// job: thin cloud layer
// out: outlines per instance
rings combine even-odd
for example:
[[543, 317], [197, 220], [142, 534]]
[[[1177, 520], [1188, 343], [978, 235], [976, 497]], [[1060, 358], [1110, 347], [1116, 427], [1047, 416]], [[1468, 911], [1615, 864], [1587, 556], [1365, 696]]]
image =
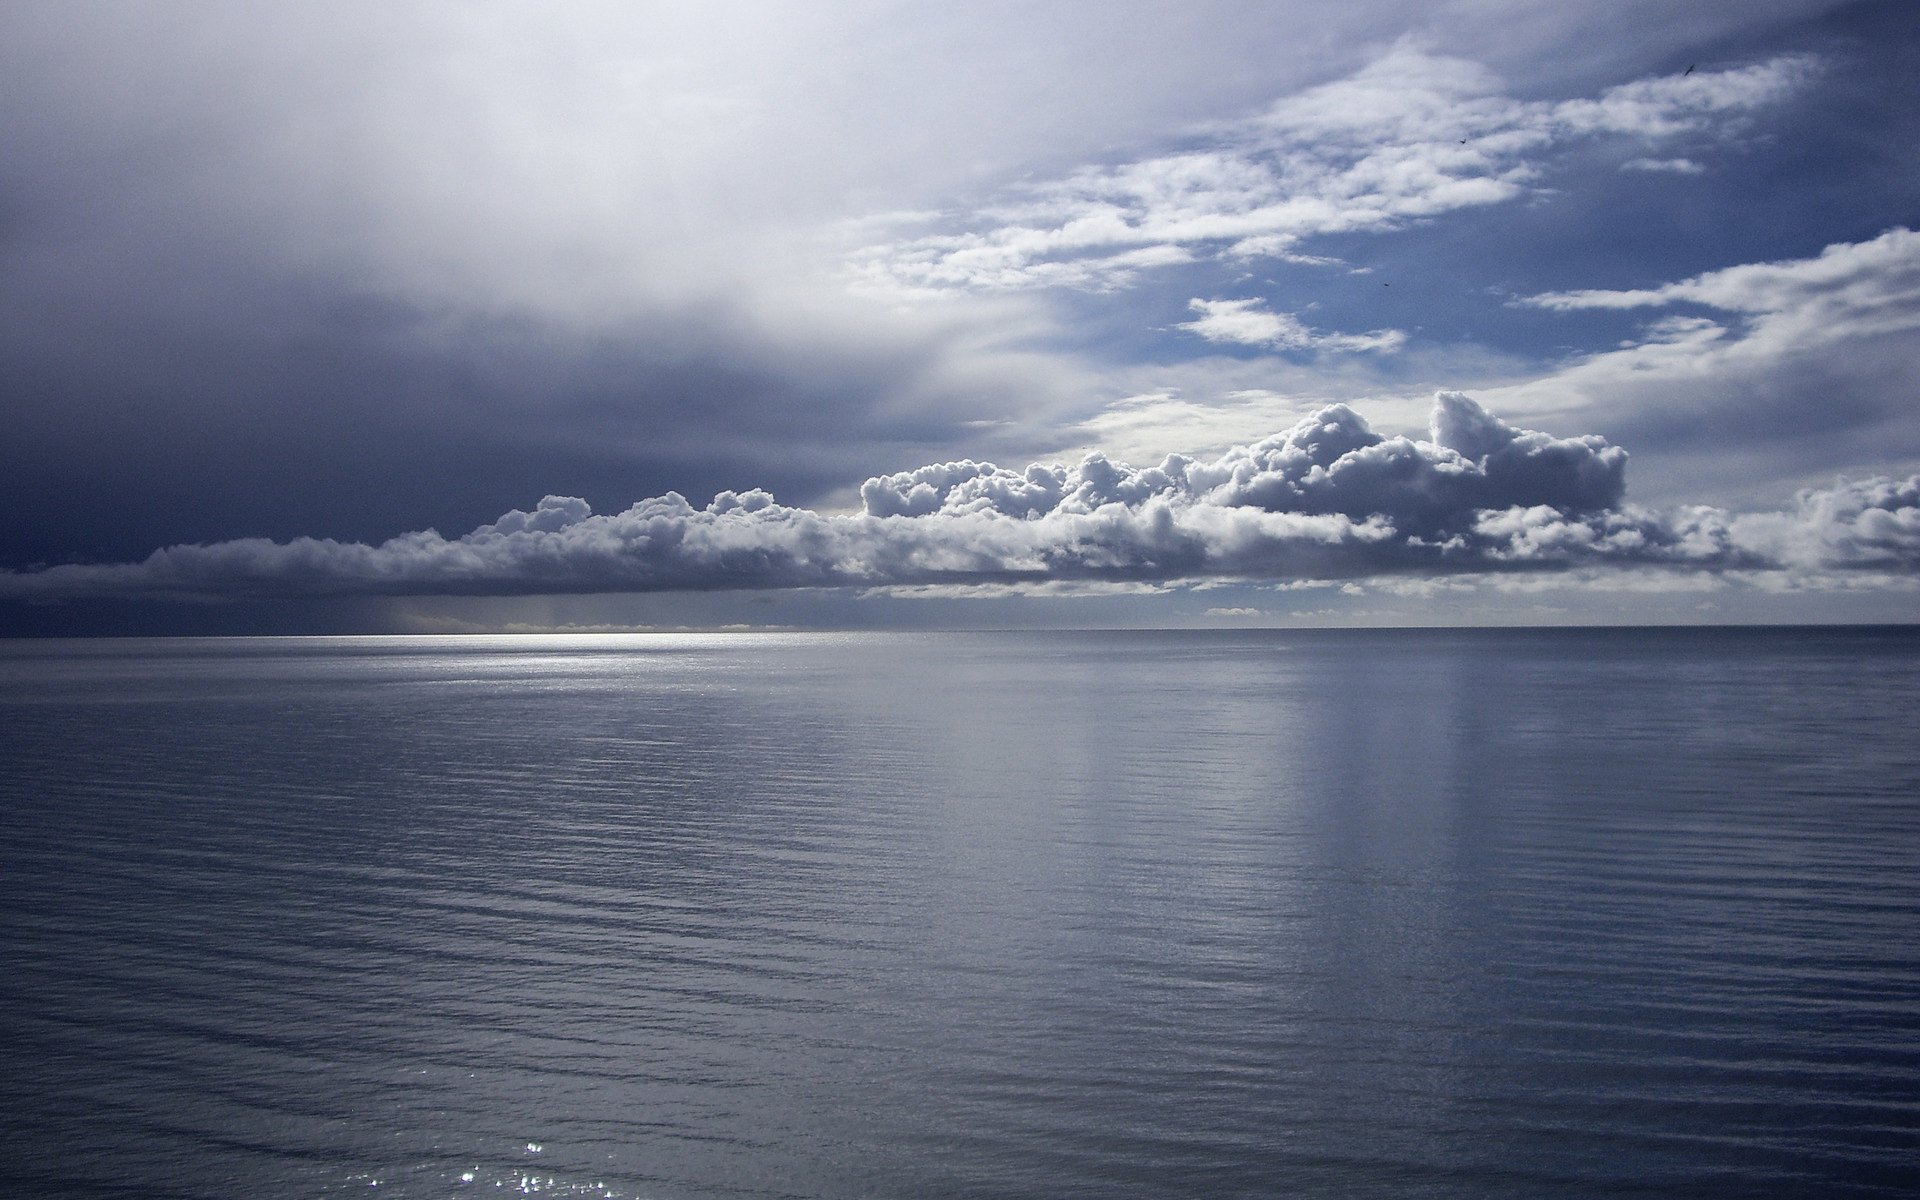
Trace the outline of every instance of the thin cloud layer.
[[1599, 423], [1655, 454], [1677, 446], [1691, 454], [1688, 469], [1697, 486], [1714, 463], [1752, 446], [1780, 445], [1783, 462], [1769, 468], [1780, 478], [1874, 462], [1902, 471], [1918, 447], [1909, 417], [1920, 320], [1920, 232], [1897, 226], [1865, 241], [1831, 243], [1814, 256], [1739, 264], [1644, 288], [1550, 291], [1514, 303], [1556, 313], [1646, 313], [1647, 321], [1638, 336], [1531, 381], [1490, 390], [1492, 402]]
[[1920, 233], [1901, 226], [1863, 243], [1834, 243], [1812, 258], [1737, 265], [1654, 288], [1626, 290], [1585, 290], [1549, 293], [1528, 298], [1524, 303], [1553, 311], [1624, 310], [1692, 305], [1739, 315], [1753, 323], [1748, 336], [1767, 343], [1804, 345], [1920, 328]]
[[552, 496], [453, 539], [427, 529], [374, 545], [304, 538], [282, 543], [252, 539], [162, 549], [140, 563], [62, 566], [0, 575], [0, 597], [15, 599], [581, 593], [941, 584], [1330, 578], [1652, 564], [1713, 569], [1920, 570], [1920, 479], [1863, 481], [1804, 495], [1791, 511], [1740, 515], [1701, 507], [1661, 515], [1623, 505], [1626, 453], [1596, 436], [1565, 438], [1513, 428], [1458, 392], [1437, 396], [1428, 440], [1381, 437], [1345, 405], [1328, 406], [1283, 433], [1205, 461], [1176, 454], [1155, 467], [1135, 468], [1095, 454], [1073, 467], [1035, 464], [1021, 472], [963, 460], [870, 479], [861, 488], [863, 512], [839, 516], [780, 505], [766, 491], [723, 492], [701, 509], [674, 492], [601, 516], [578, 498]]
[[1027, 188], [1019, 197], [962, 218], [967, 228], [874, 246], [854, 259], [856, 277], [878, 291], [999, 291], [1043, 287], [1106, 289], [1127, 285], [1141, 270], [1207, 258], [1298, 258], [1298, 244], [1314, 235], [1390, 231], [1449, 212], [1510, 201], [1535, 190], [1550, 150], [1584, 139], [1618, 136], [1650, 147], [1695, 134], [1785, 96], [1816, 67], [1812, 57], [1789, 55], [1742, 67], [1639, 80], [1575, 101], [1524, 101], [1504, 94], [1499, 80], [1477, 63], [1427, 53], [1403, 44], [1351, 77], [1285, 97], [1254, 117], [1207, 128], [1188, 149], [1092, 169]]
[[1407, 340], [1405, 332], [1386, 328], [1361, 334], [1323, 332], [1309, 328], [1293, 314], [1268, 311], [1257, 299], [1211, 300], [1196, 298], [1190, 302], [1189, 308], [1200, 315], [1194, 320], [1177, 326], [1208, 341], [1281, 350], [1304, 350], [1338, 352], [1391, 352], [1400, 349]]

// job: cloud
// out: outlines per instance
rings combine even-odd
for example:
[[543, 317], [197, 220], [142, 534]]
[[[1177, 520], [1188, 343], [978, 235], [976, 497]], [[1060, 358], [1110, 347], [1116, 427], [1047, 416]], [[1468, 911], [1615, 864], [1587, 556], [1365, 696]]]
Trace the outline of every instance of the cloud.
[[1641, 157], [1629, 160], [1621, 164], [1621, 169], [1626, 170], [1653, 173], [1664, 173], [1686, 175], [1696, 175], [1704, 173], [1706, 168], [1696, 161], [1685, 158], [1673, 158], [1661, 159], [1646, 157]]
[[[1697, 45], [1752, 45], [1831, 0], [1765, 0], [1672, 13], [1650, 0], [1569, 3], [1361, 4], [1320, 11], [1209, 0], [1183, 4], [797, 5], [738, 0], [692, 9], [595, 1], [490, 6], [483, 18], [438, 0], [336, 4], [197, 0], [171, 5], [77, 3], [15, 7], [0, 45], [0, 172], [0, 379], [0, 499], [11, 515], [0, 564], [124, 560], [163, 544], [307, 533], [363, 542], [421, 524], [459, 532], [548, 490], [587, 498], [602, 512], [672, 488], [696, 497], [753, 482], [793, 502], [834, 504], [832, 489], [890, 467], [973, 455], [1020, 462], [1079, 449], [1078, 420], [1115, 395], [1102, 330], [1045, 296], [993, 294], [908, 312], [846, 296], [840, 267], [849, 248], [1048, 221], [940, 216], [962, 196], [1028, 204], [1125, 146], [1171, 161], [1189, 150], [1285, 176], [1286, 138], [1245, 115], [1354, 71], [1408, 30], [1435, 62], [1483, 62], [1522, 95], [1596, 95]], [[1106, 287], [1225, 251], [1301, 262], [1299, 225], [1285, 222], [1223, 242], [1164, 237], [1024, 262], [1084, 288]], [[1331, 139], [1298, 146], [1304, 202], [1397, 195], [1386, 158], [1358, 159]], [[1109, 449], [1143, 460], [1172, 448], [1217, 447], [1290, 424], [1291, 413]], [[1494, 166], [1538, 167], [1535, 152], [1433, 140], [1420, 153], [1480, 149]], [[1303, 408], [1380, 389], [1285, 385]], [[1322, 319], [1351, 336], [1410, 317]], [[1403, 392], [1490, 375], [1428, 370]], [[1187, 281], [1174, 299], [1251, 293]], [[1065, 189], [1059, 219], [1098, 218]], [[1410, 195], [1389, 217], [1418, 222], [1419, 182]], [[1709, 136], [1737, 106], [1700, 118]], [[1655, 96], [1659, 112], [1701, 104]]]
[[1407, 341], [1405, 332], [1386, 328], [1362, 334], [1325, 333], [1308, 328], [1293, 314], [1269, 312], [1256, 300], [1210, 300], [1194, 298], [1188, 307], [1201, 314], [1196, 320], [1178, 325], [1208, 341], [1285, 350], [1311, 350], [1341, 352], [1390, 352], [1398, 349]]
[[1815, 67], [1814, 59], [1802, 56], [1786, 56], [1732, 70], [1685, 73], [1636, 81], [1608, 89], [1595, 99], [1567, 101], [1550, 106], [1551, 120], [1572, 133], [1620, 133], [1652, 139], [1701, 130], [1713, 116], [1755, 108], [1779, 98]]
[[[1695, 486], [1712, 470], [1728, 471], [1736, 488], [1741, 474], [1789, 478], [1865, 463], [1898, 470], [1920, 450], [1910, 418], [1913, 373], [1920, 368], [1920, 233], [1898, 226], [1866, 241], [1833, 243], [1810, 257], [1741, 264], [1646, 288], [1551, 291], [1515, 303], [1562, 314], [1646, 312], [1650, 319], [1636, 337], [1528, 382], [1484, 390], [1492, 402], [1524, 411], [1595, 422], [1652, 454], [1685, 454]], [[1769, 461], [1751, 458], [1766, 448]]]
[[0, 597], [29, 600], [93, 597], [249, 597], [546, 593], [1192, 580], [1219, 577], [1284, 580], [1653, 564], [1721, 568], [1920, 571], [1920, 479], [1863, 481], [1807, 494], [1788, 512], [1738, 515], [1701, 507], [1661, 515], [1623, 505], [1626, 453], [1596, 436], [1565, 438], [1513, 428], [1458, 392], [1437, 395], [1428, 440], [1381, 437], [1345, 405], [1327, 406], [1285, 432], [1206, 461], [1174, 454], [1155, 467], [1135, 468], [1092, 454], [1074, 467], [1037, 464], [1018, 471], [963, 460], [870, 479], [861, 488], [863, 512], [836, 516], [780, 505], [765, 491], [724, 492], [700, 509], [673, 492], [600, 516], [577, 498], [552, 496], [453, 539], [428, 529], [376, 545], [307, 538], [281, 543], [255, 539], [168, 547], [138, 563], [63, 566], [0, 574]]
[[[886, 466], [971, 453], [1034, 456], [1055, 444], [1040, 429], [1092, 390], [1079, 360], [1041, 347], [1039, 305], [1011, 296], [907, 314], [846, 296], [838, 270], [851, 222], [883, 212], [901, 219], [1034, 162], [1079, 158], [1297, 87], [1331, 50], [1292, 42], [1293, 15], [1211, 0], [1184, 6], [1072, 3], [1009, 15], [993, 5], [808, 5], [732, 0], [700, 8], [581, 0], [565, 8], [510, 2], [477, 13], [435, 0], [336, 3], [203, 0], [167, 5], [82, 2], [9, 8], [0, 55], [0, 353], [0, 501], [15, 518], [0, 539], [0, 564], [130, 556], [169, 542], [310, 531], [363, 540], [416, 521], [462, 530], [545, 487], [607, 503], [675, 488], [704, 495], [745, 477], [803, 501]], [[1329, 18], [1343, 63], [1400, 19], [1356, 10]]]
[[1880, 478], [1839, 484], [1832, 488], [1802, 491], [1792, 511], [1742, 514], [1726, 522], [1728, 539], [1764, 559], [1809, 569], [1859, 569], [1907, 572], [1920, 568], [1920, 475], [1901, 481]]
[[1711, 131], [1717, 123], [1785, 96], [1816, 67], [1812, 57], [1784, 56], [1738, 68], [1639, 80], [1584, 99], [1525, 101], [1504, 94], [1499, 79], [1475, 62], [1425, 52], [1404, 42], [1350, 77], [1289, 95], [1249, 118], [1203, 127], [1184, 148], [1033, 184], [957, 220], [957, 229], [872, 246], [852, 258], [854, 277], [871, 290], [910, 294], [950, 290], [999, 291], [1043, 287], [1105, 290], [1126, 285], [1144, 268], [1206, 257], [1297, 256], [1297, 244], [1315, 235], [1391, 231], [1447, 212], [1510, 201], [1536, 190], [1551, 151], [1582, 139], [1627, 137], [1647, 145]]
[[1920, 328], [1920, 233], [1900, 226], [1866, 242], [1830, 244], [1813, 258], [1738, 265], [1649, 289], [1568, 291], [1534, 295], [1522, 303], [1554, 311], [1625, 310], [1690, 304], [1739, 315], [1751, 323], [1745, 338], [1765, 343], [1801, 345]]

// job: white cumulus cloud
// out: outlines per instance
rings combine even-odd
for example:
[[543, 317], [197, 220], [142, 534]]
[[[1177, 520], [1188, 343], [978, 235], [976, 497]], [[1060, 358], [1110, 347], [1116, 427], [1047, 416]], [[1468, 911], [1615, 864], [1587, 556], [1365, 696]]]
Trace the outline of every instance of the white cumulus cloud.
[[456, 538], [421, 530], [376, 545], [307, 538], [282, 543], [253, 539], [163, 548], [139, 563], [72, 565], [0, 574], [0, 598], [50, 601], [78, 597], [241, 597], [628, 592], [683, 590], [1248, 579], [1286, 580], [1648, 565], [1700, 568], [1920, 571], [1920, 478], [1855, 482], [1804, 495], [1792, 511], [1741, 515], [1704, 507], [1657, 513], [1624, 505], [1625, 452], [1596, 436], [1563, 438], [1511, 427], [1462, 394], [1436, 397], [1428, 439], [1384, 438], [1345, 405], [1328, 406], [1280, 434], [1206, 460], [1175, 454], [1153, 467], [1134, 467], [1092, 454], [1073, 467], [1040, 463], [1018, 471], [962, 460], [869, 479], [861, 488], [863, 512], [836, 516], [780, 505], [765, 491], [723, 492], [702, 508], [671, 492], [601, 516], [577, 498], [551, 496]]

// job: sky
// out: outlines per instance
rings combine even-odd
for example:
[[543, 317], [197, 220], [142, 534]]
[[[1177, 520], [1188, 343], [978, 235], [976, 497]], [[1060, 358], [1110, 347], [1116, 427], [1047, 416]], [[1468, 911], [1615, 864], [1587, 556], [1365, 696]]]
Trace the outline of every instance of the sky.
[[1920, 22], [1910, 4], [1789, 0], [1255, 3], [98, 3], [10, 4], [0, 58], [0, 634], [436, 632], [622, 628], [1392, 625], [1905, 621], [1920, 619], [1920, 353]]

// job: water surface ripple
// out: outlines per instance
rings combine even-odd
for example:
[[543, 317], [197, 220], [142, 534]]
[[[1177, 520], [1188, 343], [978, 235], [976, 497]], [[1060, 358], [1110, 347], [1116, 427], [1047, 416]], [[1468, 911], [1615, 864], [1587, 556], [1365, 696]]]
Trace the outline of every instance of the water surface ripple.
[[9, 1186], [16, 1194], [114, 1197], [529, 1194], [672, 1197], [1911, 1195], [1920, 1178], [1920, 635], [1886, 630], [728, 635], [0, 643], [0, 1000], [9, 1051], [0, 1097]]

